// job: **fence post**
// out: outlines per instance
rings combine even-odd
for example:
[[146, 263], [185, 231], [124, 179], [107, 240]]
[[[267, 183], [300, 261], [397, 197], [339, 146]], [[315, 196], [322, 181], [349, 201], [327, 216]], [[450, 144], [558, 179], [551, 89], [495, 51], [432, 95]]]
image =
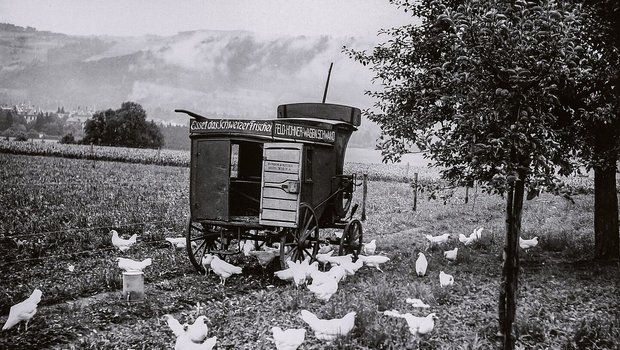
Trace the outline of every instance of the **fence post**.
[[469, 199], [469, 187], [466, 183], [465, 194], [465, 198], [464, 203], [467, 204]]
[[95, 168], [95, 164], [94, 149], [93, 143], [91, 141], [90, 146], [90, 154], [93, 161], [92, 163], [92, 167], [93, 169]]
[[418, 174], [416, 171], [414, 174], [414, 183], [413, 190], [414, 188], [413, 207], [413, 211], [416, 211], [417, 209], [417, 201], [418, 183]]
[[364, 221], [366, 220], [366, 208], [367, 188], [367, 178], [368, 176], [365, 172], [363, 175], [363, 194], [362, 207], [361, 220]]

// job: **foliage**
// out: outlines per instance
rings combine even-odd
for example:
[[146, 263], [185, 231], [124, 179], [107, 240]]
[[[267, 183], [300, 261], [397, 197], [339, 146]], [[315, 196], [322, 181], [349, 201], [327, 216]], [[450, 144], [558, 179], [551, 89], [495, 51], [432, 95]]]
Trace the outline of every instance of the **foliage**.
[[[620, 39], [618, 39], [618, 29], [620, 25], [620, 4], [616, 1], [584, 1], [580, 44], [574, 48], [584, 53], [579, 65], [587, 65], [589, 69], [581, 70], [576, 81], [566, 81], [560, 87], [559, 97], [562, 105], [559, 109], [559, 113], [564, 113], [573, 120], [571, 124], [571, 135], [578, 146], [578, 154], [588, 168], [595, 167], [604, 168], [610, 166], [615, 168], [620, 148], [620, 96], [617, 91], [620, 83]], [[575, 69], [576, 65], [570, 68]]]
[[59, 143], [64, 144], [72, 144], [76, 143], [75, 139], [72, 133], [71, 133], [64, 135], [59, 141]]
[[24, 133], [23, 132], [16, 135], [14, 140], [20, 142], [28, 141], [28, 136]]
[[4, 110], [0, 110], [0, 131], [2, 131], [3, 135], [14, 136], [21, 131], [27, 131], [33, 134], [42, 134], [50, 136], [56, 136], [68, 133], [73, 133], [79, 136], [82, 134], [81, 126], [67, 122], [67, 118], [59, 118], [58, 113], [40, 112], [36, 114], [36, 119], [31, 123], [27, 123], [24, 117], [19, 115], [15, 110]]
[[569, 343], [566, 348], [579, 350], [586, 349], [620, 349], [620, 330], [617, 319], [611, 322], [607, 320], [602, 320], [594, 315], [594, 317], [584, 318], [581, 323], [574, 336], [574, 343]]
[[87, 121], [85, 127], [85, 135], [82, 141], [85, 144], [91, 144], [113, 146], [156, 148], [163, 146], [163, 136], [159, 128], [153, 121], [149, 122], [146, 121], [146, 113], [143, 108], [139, 104], [132, 102], [123, 102], [120, 109], [114, 110], [109, 109], [95, 113], [92, 118]]
[[423, 150], [428, 150], [435, 164], [444, 167], [443, 176], [448, 179], [469, 182], [477, 179], [489, 191], [503, 192], [508, 181], [519, 173], [530, 189], [535, 190], [545, 185], [554, 189], [558, 184], [555, 179], [558, 174], [568, 174], [573, 168], [570, 143], [566, 139], [566, 121], [553, 112], [558, 103], [558, 83], [574, 80], [584, 68], [580, 64], [580, 52], [574, 49], [579, 29], [579, 9], [567, 3], [515, 1], [511, 2], [469, 0], [465, 1], [425, 1], [419, 2], [393, 1], [423, 19], [421, 25], [410, 25], [381, 31], [390, 38], [371, 52], [348, 50], [349, 55], [364, 65], [369, 65], [384, 90], [368, 93], [379, 101], [374, 104], [378, 111], [367, 111], [369, 118], [380, 124], [384, 135], [390, 141], [383, 144], [387, 155], [397, 157], [409, 143], [414, 143]]
[[184, 150], [189, 151], [191, 146], [190, 140], [188, 136], [188, 126], [169, 125], [161, 124], [160, 123], [159, 127], [165, 141], [165, 145], [167, 149], [178, 150]]

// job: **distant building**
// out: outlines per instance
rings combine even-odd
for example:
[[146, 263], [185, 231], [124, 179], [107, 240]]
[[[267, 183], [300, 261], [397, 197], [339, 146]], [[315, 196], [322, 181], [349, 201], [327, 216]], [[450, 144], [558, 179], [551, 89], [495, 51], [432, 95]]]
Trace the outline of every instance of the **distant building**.
[[80, 110], [69, 113], [69, 114], [65, 122], [68, 124], [71, 124], [78, 125], [83, 129], [85, 126], [86, 121], [92, 117], [94, 113], [87, 111], [78, 111]]

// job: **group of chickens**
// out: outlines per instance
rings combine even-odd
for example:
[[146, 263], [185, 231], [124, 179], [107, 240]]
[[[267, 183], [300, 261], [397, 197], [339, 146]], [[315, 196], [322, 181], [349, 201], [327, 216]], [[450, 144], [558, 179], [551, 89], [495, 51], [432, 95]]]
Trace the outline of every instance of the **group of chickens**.
[[[362, 249], [365, 255], [359, 255], [355, 263], [353, 255], [335, 256], [333, 246], [326, 245], [321, 248], [316, 256], [316, 261], [310, 263], [312, 257], [308, 256], [302, 261], [298, 262], [288, 259], [287, 268], [273, 273], [276, 277], [285, 281], [291, 281], [298, 289], [304, 286], [320, 300], [327, 301], [338, 291], [339, 283], [355, 273], [364, 266], [374, 267], [381, 271], [380, 265], [391, 260], [385, 255], [374, 255], [376, 248], [376, 239], [364, 245]], [[312, 329], [317, 339], [328, 341], [334, 341], [336, 337], [348, 334], [354, 326], [356, 312], [352, 311], [341, 318], [329, 319], [320, 319], [309, 310], [302, 310], [300, 316]], [[242, 268], [229, 263], [212, 254], [205, 254], [201, 262], [208, 275], [212, 271], [220, 277], [221, 285], [225, 284], [226, 279], [233, 275], [242, 273]], [[278, 327], [272, 327], [272, 335], [277, 349], [297, 349], [305, 339], [305, 329], [289, 329], [283, 330]], [[277, 242], [273, 247], [264, 246], [259, 250], [255, 250], [255, 242], [251, 241], [240, 242], [244, 256], [255, 257], [261, 266], [265, 269], [280, 255], [280, 248]], [[319, 267], [320, 263], [324, 267], [322, 272]], [[327, 271], [327, 266], [331, 267]]]
[[[483, 227], [476, 229], [468, 236], [461, 233], [458, 238], [460, 242], [467, 246], [471, 245], [481, 239], [482, 235]], [[415, 266], [416, 274], [420, 277], [425, 276], [428, 268], [428, 262], [424, 253], [420, 252], [419, 251]], [[450, 239], [450, 235], [447, 233], [437, 236], [427, 235], [425, 236], [428, 241], [430, 246], [435, 245], [443, 245]], [[538, 236], [531, 239], [524, 239], [519, 236], [519, 246], [526, 251], [534, 247], [538, 244]], [[450, 286], [454, 284], [454, 277], [441, 270], [439, 274], [440, 286], [444, 287]], [[455, 249], [443, 251], [443, 254], [446, 259], [450, 261], [454, 261], [457, 259], [458, 247], [453, 248]]]
[[[354, 263], [353, 254], [334, 256], [333, 246], [323, 246], [312, 263], [309, 256], [301, 262], [287, 260], [288, 268], [274, 273], [279, 279], [293, 282], [297, 288], [304, 286], [320, 300], [327, 301], [337, 292], [339, 283], [355, 273], [363, 266], [374, 267], [381, 271], [380, 265], [391, 260], [383, 255], [374, 255], [376, 248], [376, 239], [362, 246], [363, 255], [359, 255]], [[198, 316], [192, 325], [183, 325], [171, 315], [165, 315], [168, 325], [176, 337], [175, 350], [211, 350], [216, 344], [217, 337], [208, 338], [208, 329], [205, 316]], [[331, 342], [339, 336], [347, 335], [354, 327], [356, 312], [352, 311], [341, 318], [329, 319], [320, 319], [309, 310], [302, 310], [300, 316], [312, 329], [317, 339]], [[42, 296], [42, 291], [36, 288], [27, 299], [11, 307], [9, 316], [2, 329], [7, 330], [23, 321], [27, 330], [29, 320], [34, 316]], [[387, 316], [405, 318], [412, 335], [421, 336], [432, 332], [436, 318], [436, 313], [431, 313], [424, 317], [415, 316], [409, 313], [402, 314], [394, 309], [382, 312]], [[295, 350], [305, 341], [305, 329], [291, 329], [283, 330], [279, 327], [272, 327], [272, 335], [277, 349]], [[221, 259], [217, 255], [205, 254], [202, 260], [202, 265], [207, 273], [212, 271], [219, 276], [223, 286], [228, 277], [242, 272], [242, 268], [231, 264]], [[254, 250], [254, 242], [248, 241], [243, 243], [243, 251], [246, 256], [256, 257], [260, 265], [265, 269], [280, 253], [280, 246], [269, 247], [265, 246], [260, 250]], [[153, 262], [150, 258], [139, 261], [118, 257], [118, 267], [126, 271], [141, 271]], [[137, 235], [133, 235], [128, 239], [119, 238], [117, 231], [112, 230], [112, 244], [122, 252], [128, 250], [136, 241]], [[416, 273], [420, 278], [426, 275], [428, 262], [424, 253], [420, 252], [415, 264]], [[463, 234], [459, 234], [459, 241], [467, 246], [481, 239], [483, 227], [477, 229], [468, 237]], [[431, 245], [443, 245], [450, 237], [449, 233], [437, 236], [425, 235]], [[454, 277], [440, 270], [439, 277], [441, 287], [447, 287], [454, 284]], [[538, 238], [526, 239], [519, 238], [520, 248], [527, 250], [538, 245]], [[458, 247], [444, 252], [444, 257], [451, 262], [457, 259]], [[421, 299], [406, 299], [407, 303], [419, 308], [429, 308]], [[174, 246], [181, 247], [186, 243], [185, 238], [172, 238], [168, 241]], [[323, 267], [323, 272], [319, 268], [320, 263]]]
[[[2, 329], [3, 330], [7, 330], [17, 325], [19, 326], [20, 322], [25, 322], [25, 330], [27, 330], [29, 321], [36, 314], [38, 305], [42, 297], [42, 291], [36, 288], [26, 300], [14, 305], [10, 309], [9, 316]], [[140, 262], [120, 257], [117, 259], [119, 267], [126, 271], [140, 271], [151, 264], [151, 259], [146, 259]], [[132, 245], [136, 243], [137, 237], [136, 233], [128, 239], [120, 238], [117, 231], [111, 229], [112, 239], [112, 244], [122, 252], [127, 251]], [[68, 268], [70, 272], [73, 272], [75, 266], [71, 265]]]

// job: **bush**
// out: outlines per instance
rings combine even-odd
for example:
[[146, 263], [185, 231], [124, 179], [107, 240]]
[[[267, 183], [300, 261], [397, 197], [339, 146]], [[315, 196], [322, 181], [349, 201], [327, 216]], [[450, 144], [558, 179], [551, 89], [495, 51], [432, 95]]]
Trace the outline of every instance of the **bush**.
[[72, 133], [68, 133], [61, 138], [59, 142], [63, 144], [76, 144], [75, 139]]
[[24, 141], [28, 141], [28, 136], [24, 133], [18, 133], [15, 137], [15, 139], [13, 140], [22, 142]]

